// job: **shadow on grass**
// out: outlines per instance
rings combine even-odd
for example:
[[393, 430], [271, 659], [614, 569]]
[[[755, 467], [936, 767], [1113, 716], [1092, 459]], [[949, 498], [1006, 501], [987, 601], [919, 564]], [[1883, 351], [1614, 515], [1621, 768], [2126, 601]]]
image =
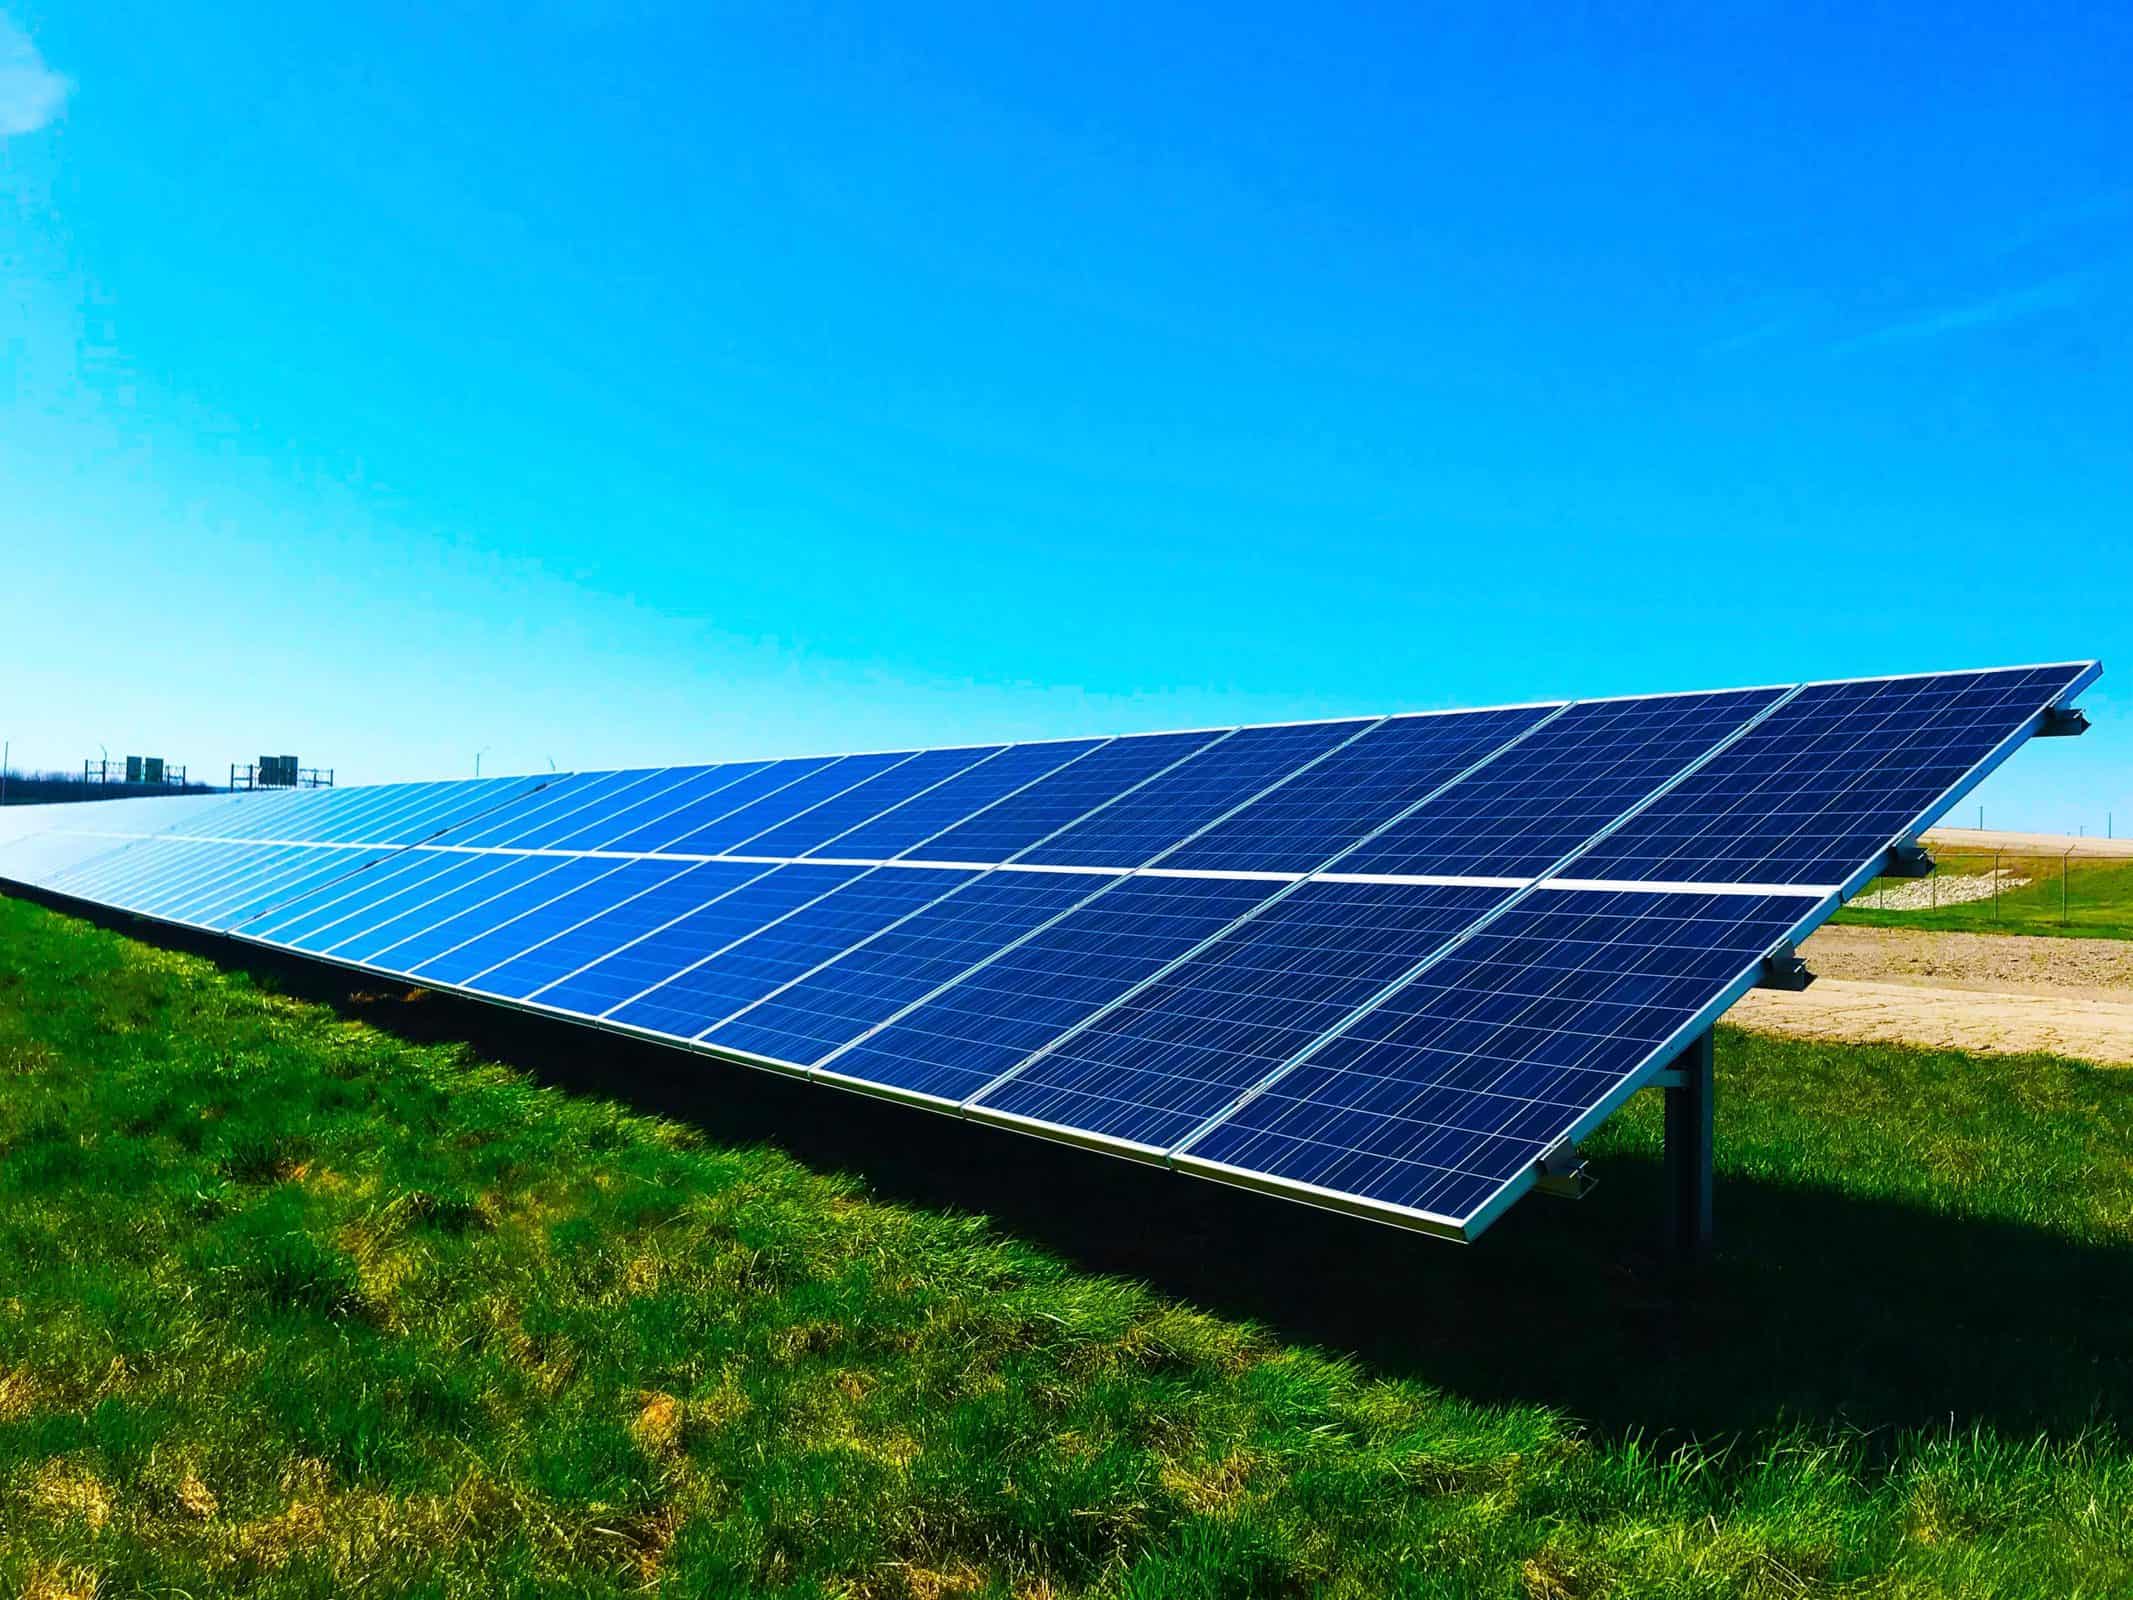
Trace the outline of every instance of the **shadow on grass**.
[[814, 1169], [852, 1172], [889, 1201], [988, 1213], [1001, 1228], [1088, 1270], [1128, 1277], [1205, 1308], [1477, 1401], [1557, 1406], [1605, 1435], [1720, 1437], [1788, 1421], [1876, 1428], [1985, 1425], [2016, 1436], [2072, 1434], [2133, 1412], [2133, 1259], [2029, 1228], [1719, 1174], [1719, 1258], [1693, 1277], [1676, 1274], [1656, 1249], [1662, 1195], [1656, 1162], [1608, 1159], [1596, 1194], [1574, 1205], [1535, 1196], [1516, 1207], [1477, 1245], [1465, 1248], [1144, 1166], [442, 994], [409, 991], [300, 959], [98, 912], [104, 925], [237, 968], [278, 991], [322, 1002], [411, 1041], [462, 1040], [551, 1084], [687, 1121], [722, 1143], [776, 1145]]

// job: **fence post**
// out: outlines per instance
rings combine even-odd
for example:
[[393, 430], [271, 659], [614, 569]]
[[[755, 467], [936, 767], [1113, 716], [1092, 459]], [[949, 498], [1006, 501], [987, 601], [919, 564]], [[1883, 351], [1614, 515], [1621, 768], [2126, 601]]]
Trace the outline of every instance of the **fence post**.
[[1993, 860], [1993, 920], [1999, 922], [2001, 914], [2001, 888], [2002, 884], [2001, 867], [2001, 851], [1995, 850]]
[[2070, 861], [2073, 850], [2072, 846], [2067, 848], [2062, 857], [2062, 906], [2061, 927], [2069, 926], [2070, 894]]

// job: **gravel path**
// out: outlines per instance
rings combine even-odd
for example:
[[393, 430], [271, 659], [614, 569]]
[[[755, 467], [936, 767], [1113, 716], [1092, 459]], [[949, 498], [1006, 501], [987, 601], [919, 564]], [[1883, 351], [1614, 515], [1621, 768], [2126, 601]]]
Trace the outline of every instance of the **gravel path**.
[[1755, 990], [1733, 1009], [1726, 1020], [1740, 1026], [1793, 1037], [1917, 1045], [1998, 1053], [2048, 1052], [2101, 1063], [2133, 1066], [2133, 942], [2094, 940], [1827, 926], [1808, 940], [1802, 950], [1819, 981], [1800, 994]]

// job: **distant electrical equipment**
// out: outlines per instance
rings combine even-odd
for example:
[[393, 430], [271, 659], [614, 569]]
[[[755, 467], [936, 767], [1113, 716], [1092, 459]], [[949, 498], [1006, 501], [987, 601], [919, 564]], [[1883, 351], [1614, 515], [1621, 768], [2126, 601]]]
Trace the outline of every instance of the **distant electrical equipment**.
[[230, 788], [235, 789], [276, 788], [331, 788], [334, 781], [334, 769], [301, 768], [295, 755], [261, 755], [254, 764], [233, 764], [230, 770]]
[[169, 763], [164, 758], [127, 755], [122, 762], [107, 758], [86, 759], [83, 765], [84, 785], [107, 786], [121, 783], [132, 786], [169, 787], [186, 785], [186, 767]]

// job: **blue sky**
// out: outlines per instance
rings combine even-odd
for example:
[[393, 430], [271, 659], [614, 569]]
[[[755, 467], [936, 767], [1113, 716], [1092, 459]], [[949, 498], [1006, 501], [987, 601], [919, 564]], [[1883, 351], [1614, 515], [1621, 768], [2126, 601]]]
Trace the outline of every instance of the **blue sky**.
[[[365, 778], [597, 765], [1256, 720], [2093, 656], [2133, 673], [2133, 13], [2106, 7], [1555, 8], [710, 6], [638, 1], [338, 8], [0, 3], [0, 534], [8, 660], [0, 718], [19, 767], [143, 749], [209, 769], [281, 748]], [[2109, 678], [2088, 697], [2096, 733], [2031, 749], [1984, 795], [1994, 824], [2133, 829], [2133, 700]]]

